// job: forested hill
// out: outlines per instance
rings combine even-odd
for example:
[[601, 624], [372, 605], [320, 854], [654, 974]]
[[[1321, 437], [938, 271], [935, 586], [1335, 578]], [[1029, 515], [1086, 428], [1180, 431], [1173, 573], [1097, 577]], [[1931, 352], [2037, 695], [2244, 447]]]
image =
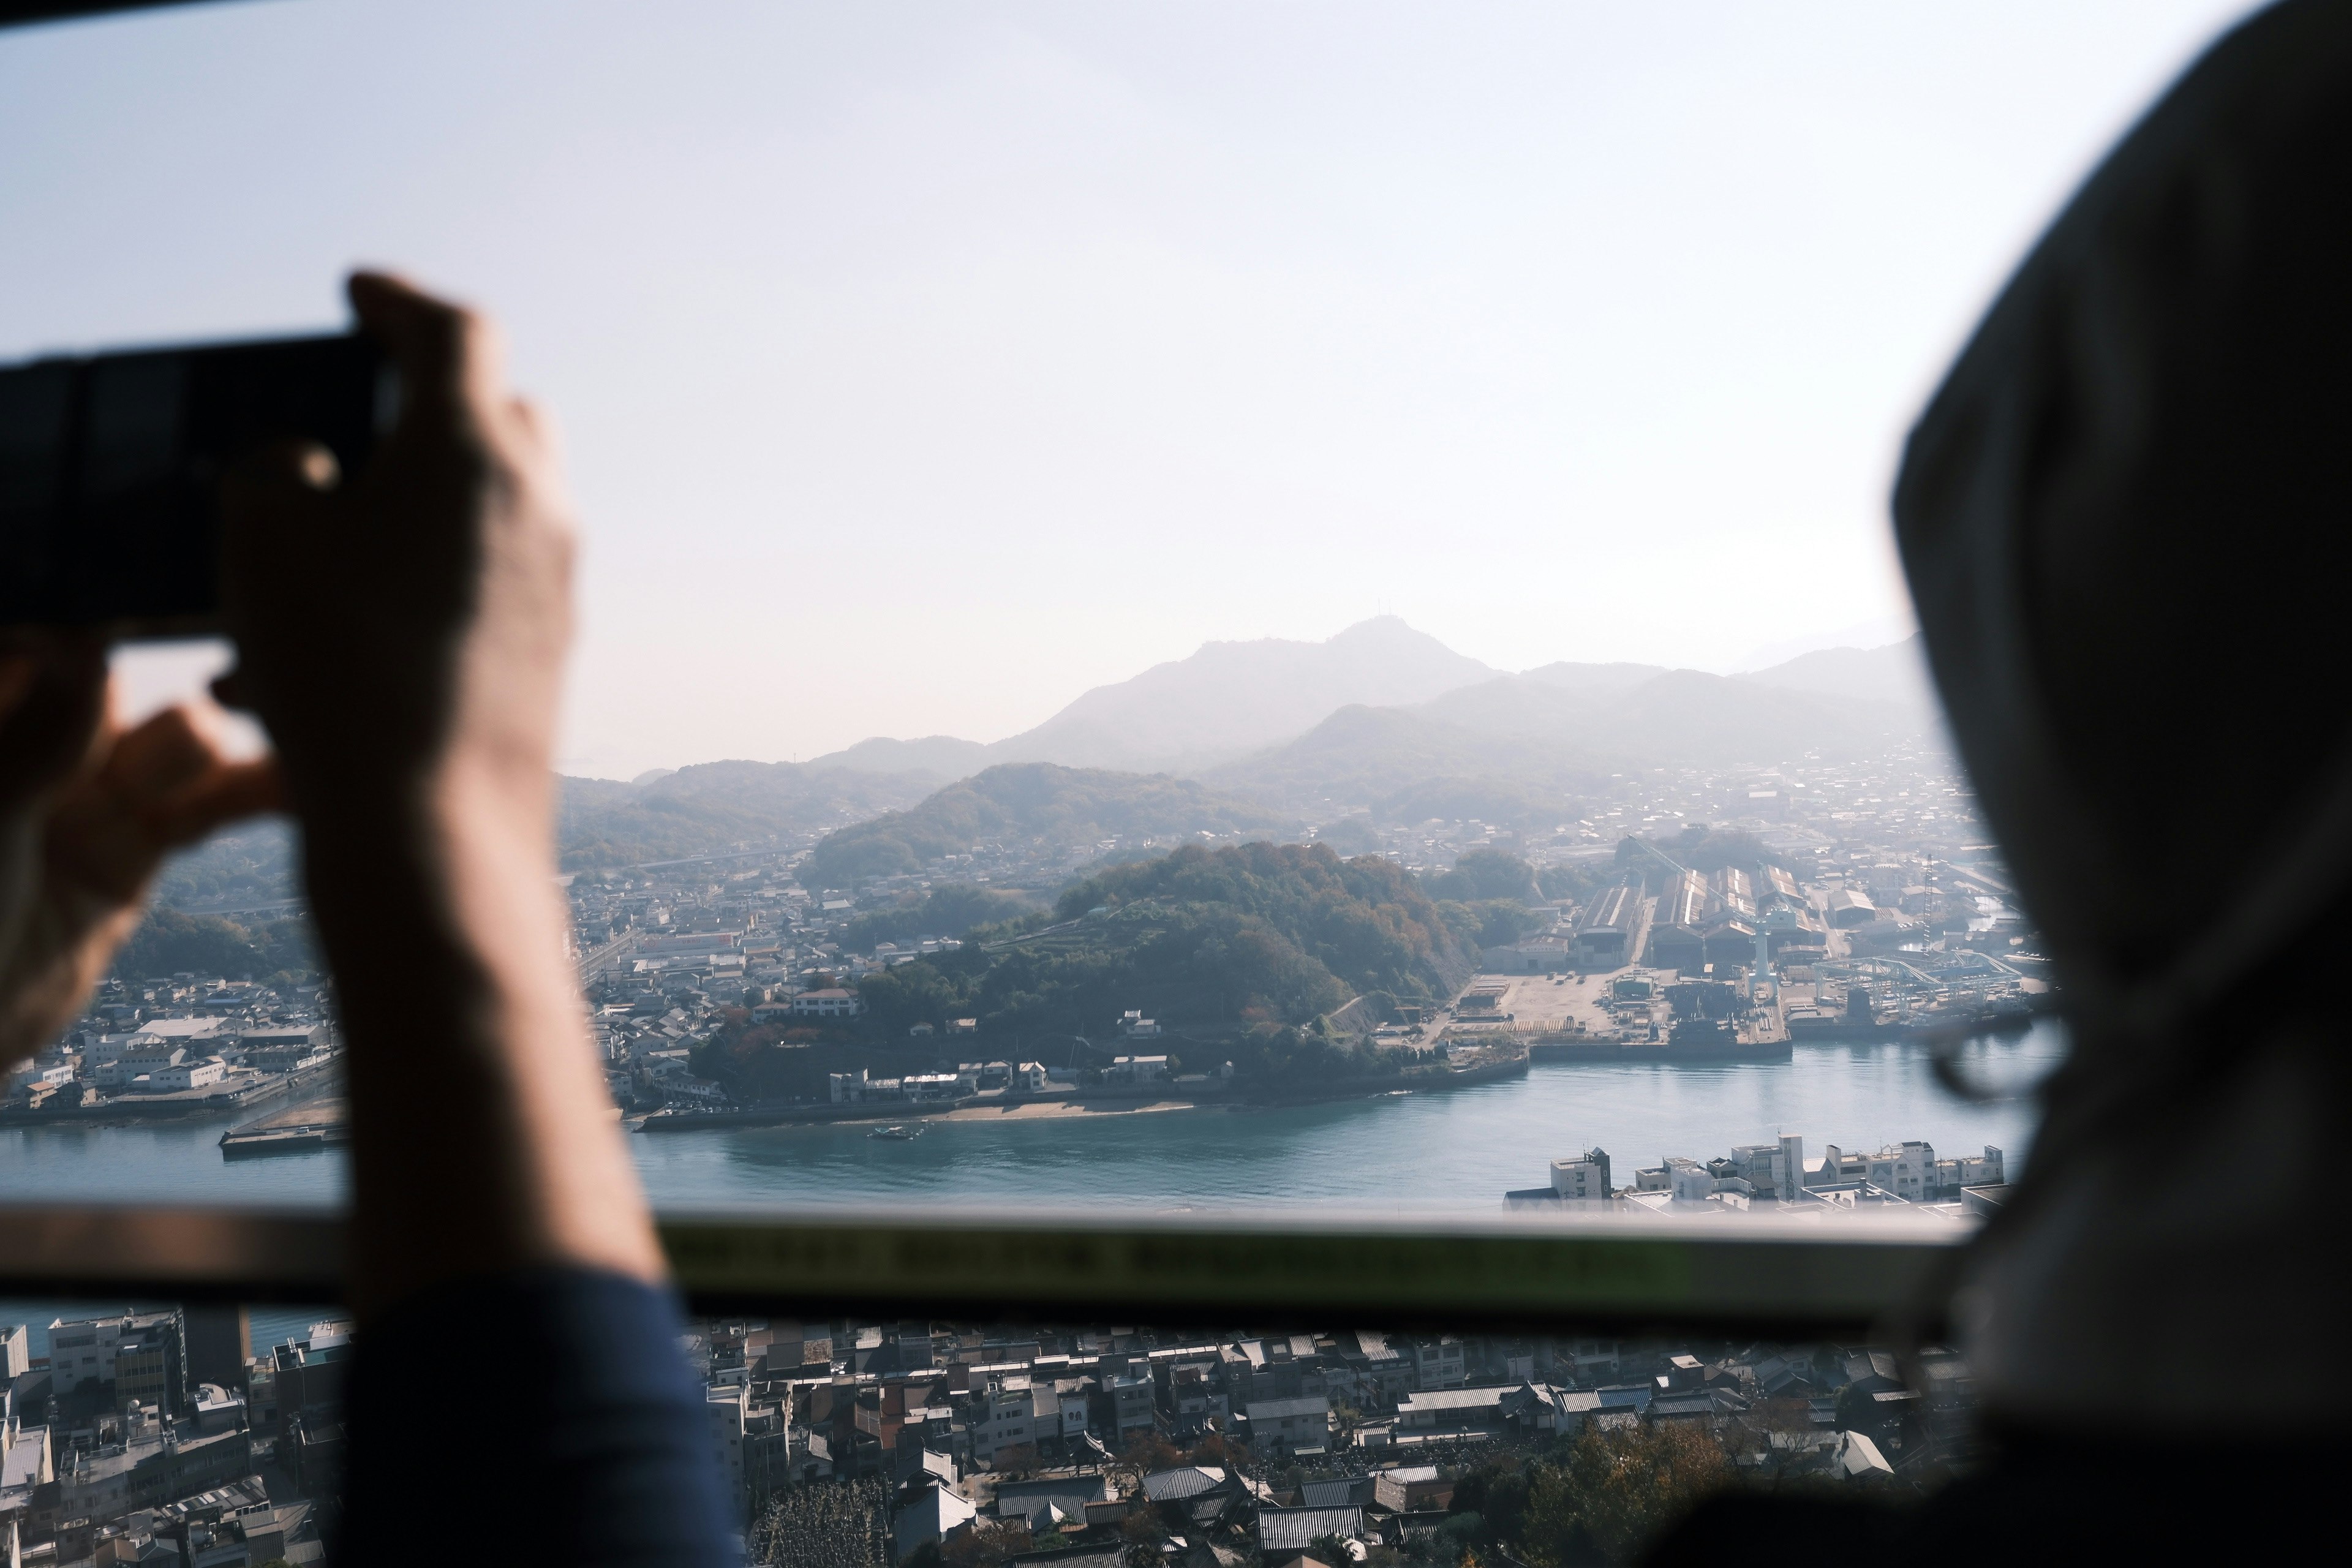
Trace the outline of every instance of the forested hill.
[[1362, 992], [1410, 1002], [1446, 994], [1469, 973], [1473, 962], [1462, 940], [1409, 873], [1377, 857], [1341, 861], [1328, 847], [1254, 843], [1212, 849], [1190, 845], [1160, 858], [1118, 867], [1071, 886], [1055, 909], [1011, 927], [982, 928], [961, 951], [893, 967], [860, 983], [875, 1026], [895, 1037], [912, 1024], [961, 1016], [979, 1017], [983, 1033], [1011, 1039], [1102, 1036], [1123, 1010], [1140, 1009], [1182, 1037], [1213, 1038], [1225, 1057], [1281, 1037], [1296, 1046], [1301, 1030]]
[[1113, 868], [1064, 890], [1055, 912], [1064, 921], [1085, 919], [1099, 909], [1107, 915], [1137, 915], [1167, 909], [1214, 907], [1265, 924], [1345, 987], [1349, 997], [1360, 992], [1386, 992], [1409, 1000], [1447, 994], [1467, 976], [1472, 959], [1414, 877], [1386, 858], [1367, 857], [1343, 860], [1326, 847], [1260, 843], [1213, 850], [1188, 847], [1162, 858]]
[[841, 829], [823, 838], [799, 870], [804, 887], [847, 887], [863, 879], [916, 871], [942, 856], [969, 852], [980, 843], [1014, 841], [1042, 849], [1087, 847], [1108, 837], [1182, 837], [1203, 832], [1220, 836], [1282, 826], [1282, 815], [1255, 803], [1235, 799], [1188, 780], [1037, 763], [999, 765], [941, 789], [916, 805]]
[[696, 765], [628, 783], [566, 777], [560, 780], [558, 832], [563, 869], [573, 870], [681, 858], [789, 834], [816, 831], [916, 802], [938, 782], [936, 776], [915, 773], [877, 774], [839, 768], [811, 769], [792, 764], [731, 761]]

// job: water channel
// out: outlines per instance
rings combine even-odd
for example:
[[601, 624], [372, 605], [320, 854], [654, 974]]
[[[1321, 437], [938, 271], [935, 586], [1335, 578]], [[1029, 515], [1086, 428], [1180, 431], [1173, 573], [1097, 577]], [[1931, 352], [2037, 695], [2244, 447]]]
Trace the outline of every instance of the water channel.
[[[954, 1205], [1005, 1211], [1090, 1209], [1108, 1212], [1325, 1209], [1406, 1214], [1496, 1212], [1505, 1190], [1544, 1184], [1548, 1160], [1597, 1145], [1612, 1154], [1617, 1182], [1672, 1153], [1706, 1159], [1790, 1131], [1803, 1136], [1810, 1159], [1828, 1142], [1850, 1150], [1923, 1138], [1943, 1152], [2002, 1147], [2014, 1175], [2031, 1140], [2032, 1110], [2022, 1100], [1978, 1106], [1957, 1100], [1935, 1083], [1926, 1053], [1915, 1045], [1800, 1045], [1788, 1063], [1733, 1065], [1540, 1064], [1523, 1079], [1447, 1092], [1351, 1100], [1269, 1110], [1207, 1110], [934, 1123], [910, 1142], [876, 1141], [859, 1125], [736, 1129], [631, 1137], [630, 1145], [656, 1205], [685, 1209]], [[0, 1130], [0, 1200], [332, 1205], [341, 1199], [347, 1177], [343, 1155], [329, 1152], [229, 1163], [219, 1154], [220, 1121]], [[2056, 1064], [2063, 1041], [2048, 1026], [2011, 1041], [1988, 1040], [1971, 1047], [1968, 1068], [1984, 1080], [2021, 1086]]]

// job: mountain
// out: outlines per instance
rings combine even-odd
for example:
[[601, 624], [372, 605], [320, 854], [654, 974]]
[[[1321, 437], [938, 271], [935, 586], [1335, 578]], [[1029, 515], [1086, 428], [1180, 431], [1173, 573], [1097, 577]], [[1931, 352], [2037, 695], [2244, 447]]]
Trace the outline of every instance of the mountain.
[[1188, 658], [1153, 667], [1129, 680], [1087, 691], [1043, 725], [993, 747], [1009, 758], [1072, 761], [1094, 752], [1108, 766], [1112, 756], [1128, 759], [1127, 765], [1198, 766], [1294, 738], [1346, 705], [1407, 705], [1497, 673], [1390, 616], [1359, 623], [1321, 644], [1276, 639], [1206, 644]]
[[1416, 710], [1353, 706], [1342, 709], [1292, 742], [1205, 772], [1203, 779], [1219, 789], [1303, 811], [1381, 802], [1435, 778], [1501, 777], [1557, 782], [1561, 771], [1545, 746], [1501, 740]]
[[1219, 835], [1285, 826], [1283, 816], [1255, 802], [1233, 799], [1189, 780], [1036, 763], [1002, 764], [945, 786], [913, 806], [841, 828], [822, 839], [799, 869], [804, 887], [847, 887], [863, 879], [917, 871], [942, 856], [963, 853], [991, 840], [1025, 839], [1050, 850], [1088, 847], [1106, 837], [1181, 837], [1204, 832]]
[[1886, 705], [1926, 722], [1941, 710], [1916, 634], [1903, 641], [1872, 648], [1844, 647], [1811, 652], [1772, 667], [1735, 678], [1741, 680], [1823, 697]]
[[982, 1033], [1099, 1034], [1124, 1008], [1139, 1008], [1172, 1032], [1163, 1049], [1187, 1053], [1199, 1042], [1215, 1045], [1203, 1067], [1228, 1057], [1251, 1076], [1341, 1076], [1377, 1066], [1358, 1053], [1332, 1049], [1312, 1021], [1368, 993], [1383, 1016], [1398, 1000], [1422, 1002], [1449, 994], [1471, 972], [1475, 956], [1412, 874], [1376, 856], [1344, 861], [1325, 847], [1254, 843], [1213, 849], [1190, 845], [1151, 861], [1110, 868], [1066, 889], [1054, 908], [975, 952], [889, 970], [860, 984], [877, 1023], [901, 1036], [908, 1024], [958, 1015], [977, 1017]]
[[633, 783], [565, 777], [558, 780], [558, 836], [562, 867], [572, 870], [688, 858], [785, 834], [815, 831], [914, 803], [939, 782], [936, 774], [866, 773], [730, 760], [648, 774]]
[[1668, 673], [1666, 667], [1616, 662], [1602, 664], [1559, 662], [1522, 672], [1522, 679], [1580, 696], [1603, 697], [1628, 691], [1656, 677]]
[[[1534, 797], [1533, 811], [1602, 785], [1609, 772], [1663, 766], [1774, 764], [1812, 752], [1854, 752], [1878, 744], [1908, 728], [1904, 714], [1890, 704], [1845, 700], [1692, 670], [1664, 670], [1634, 679], [1623, 673], [1565, 685], [1531, 675], [1497, 677], [1407, 708], [1343, 710], [1297, 740], [1203, 774], [1220, 788], [1301, 810], [1370, 804], [1397, 820], [1413, 820], [1415, 792], [1441, 778], [1464, 786], [1510, 781]], [[1641, 667], [1565, 667], [1625, 672]]]
[[809, 767], [925, 768], [956, 778], [996, 763], [1041, 762], [1134, 772], [1193, 771], [1296, 738], [1345, 705], [1396, 706], [1414, 703], [1501, 673], [1389, 616], [1360, 623], [1320, 643], [1272, 638], [1204, 644], [1189, 658], [1155, 666], [1127, 680], [1090, 689], [1036, 728], [986, 746], [940, 736], [915, 742], [872, 740], [815, 760]]
[[821, 755], [802, 766], [813, 772], [845, 770], [878, 773], [920, 773], [933, 774], [941, 782], [967, 776], [988, 765], [989, 748], [982, 743], [942, 735], [913, 740], [870, 738], [838, 752]]

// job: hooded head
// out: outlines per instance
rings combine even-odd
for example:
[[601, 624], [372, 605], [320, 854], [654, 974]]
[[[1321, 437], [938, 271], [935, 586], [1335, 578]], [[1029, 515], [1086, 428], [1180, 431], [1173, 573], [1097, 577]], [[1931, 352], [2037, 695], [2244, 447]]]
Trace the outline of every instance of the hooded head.
[[[2273, 1103], [2285, 1091], [2343, 1103], [2331, 961], [2352, 932], [2352, 6], [2289, 3], [2257, 16], [2202, 58], [2094, 174], [2004, 290], [1912, 434], [1894, 500], [1898, 542], [1956, 743], [2053, 963], [2076, 1049], [2052, 1086], [2018, 1224], [1989, 1286], [2008, 1334], [2078, 1340], [2151, 1282], [2158, 1259], [2124, 1258], [2126, 1205], [2163, 1206], [2160, 1181], [2130, 1192], [2121, 1163], [2207, 1124], [2292, 1143], [2303, 1109]], [[2146, 1246], [2188, 1268], [2191, 1231], [2151, 1227]], [[2074, 1293], [2079, 1323], [2056, 1331], [2037, 1294]]]

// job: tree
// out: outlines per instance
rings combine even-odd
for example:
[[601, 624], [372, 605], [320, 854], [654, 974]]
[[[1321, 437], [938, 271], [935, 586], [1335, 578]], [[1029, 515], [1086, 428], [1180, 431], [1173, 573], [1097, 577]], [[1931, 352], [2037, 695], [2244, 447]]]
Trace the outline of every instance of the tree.
[[1179, 1451], [1156, 1431], [1148, 1429], [1139, 1433], [1121, 1451], [1117, 1461], [1118, 1468], [1129, 1470], [1139, 1477], [1176, 1467], [1181, 1461]]
[[1530, 1479], [1515, 1455], [1505, 1454], [1485, 1460], [1470, 1468], [1455, 1482], [1449, 1511], [1476, 1514], [1484, 1520], [1486, 1538], [1494, 1541], [1508, 1541], [1518, 1535], [1529, 1499]]
[[1564, 1467], [1545, 1466], [1531, 1486], [1521, 1538], [1522, 1556], [1537, 1568], [1559, 1568], [1583, 1556], [1587, 1542], [1612, 1561], [1631, 1561], [1664, 1528], [1731, 1479], [1731, 1465], [1722, 1445], [1706, 1430], [1688, 1423], [1673, 1422], [1608, 1431], [1589, 1427], [1575, 1444]]
[[1539, 926], [1542, 921], [1523, 904], [1510, 900], [1494, 900], [1470, 903], [1445, 901], [1435, 906], [1440, 915], [1466, 945], [1481, 948], [1508, 946]]
[[1338, 1447], [1344, 1449], [1352, 1446], [1354, 1434], [1363, 1421], [1362, 1412], [1352, 1405], [1342, 1401], [1333, 1406], [1335, 1441]]
[[961, 990], [933, 964], [920, 960], [897, 964], [861, 979], [858, 993], [874, 1024], [891, 1036], [902, 1035], [910, 1025], [919, 1022], [936, 1025], [958, 1013], [964, 1002]]
[[1431, 897], [1468, 903], [1498, 899], [1530, 902], [1539, 896], [1536, 875], [1528, 862], [1508, 851], [1494, 848], [1475, 848], [1463, 854], [1453, 869], [1428, 879]]
[[997, 1568], [1011, 1555], [1034, 1550], [1036, 1546], [1026, 1521], [1019, 1520], [992, 1523], [982, 1520], [950, 1536], [940, 1549], [941, 1568]]
[[1465, 1568], [1475, 1568], [1475, 1546], [1488, 1535], [1483, 1517], [1475, 1511], [1453, 1514], [1434, 1533], [1441, 1548], [1438, 1555], [1442, 1561], [1459, 1562]]
[[1353, 1555], [1348, 1540], [1335, 1533], [1324, 1533], [1314, 1537], [1310, 1542], [1308, 1555], [1326, 1564], [1342, 1568], [1353, 1561]]
[[996, 1451], [990, 1468], [1001, 1473], [1019, 1478], [1027, 1476], [1039, 1468], [1042, 1462], [1038, 1449], [1033, 1445], [1018, 1445]]
[[1169, 1537], [1169, 1532], [1157, 1514], [1150, 1509], [1139, 1509], [1128, 1514], [1120, 1523], [1119, 1534], [1125, 1544], [1124, 1554], [1128, 1568], [1156, 1568], [1161, 1558], [1161, 1548]]
[[1199, 1466], [1214, 1467], [1238, 1470], [1247, 1457], [1244, 1451], [1223, 1433], [1211, 1432], [1201, 1438], [1184, 1457], [1184, 1463]]
[[1020, 919], [1033, 910], [1033, 902], [1021, 896], [970, 884], [938, 884], [922, 896], [908, 894], [894, 904], [860, 914], [843, 928], [838, 937], [845, 952], [866, 952], [882, 941], [902, 942], [918, 937], [958, 937], [975, 927]]
[[1614, 880], [1612, 869], [1589, 862], [1545, 866], [1537, 873], [1538, 889], [1544, 899], [1554, 900], [1570, 900], [1583, 901]]

